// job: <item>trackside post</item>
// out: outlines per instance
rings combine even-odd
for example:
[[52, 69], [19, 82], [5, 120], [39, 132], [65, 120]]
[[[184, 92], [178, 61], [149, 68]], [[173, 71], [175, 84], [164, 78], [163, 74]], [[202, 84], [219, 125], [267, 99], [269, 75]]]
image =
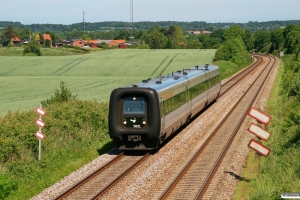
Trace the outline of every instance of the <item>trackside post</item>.
[[248, 145], [249, 148], [255, 151], [256, 151], [256, 156], [258, 160], [258, 180], [260, 180], [260, 163], [261, 165], [260, 157], [262, 156], [267, 157], [270, 153], [271, 151], [272, 150], [262, 144], [260, 140], [264, 140], [266, 141], [270, 138], [270, 134], [267, 130], [267, 126], [271, 119], [271, 117], [267, 115], [266, 115], [259, 110], [253, 107], [248, 111], [248, 115], [253, 118], [257, 120], [259, 126], [252, 123], [247, 130], [251, 133], [257, 136], [257, 140], [255, 140], [251, 139]]
[[42, 104], [40, 104], [40, 106], [36, 108], [36, 111], [39, 115], [39, 119], [37, 119], [35, 123], [39, 126], [39, 130], [37, 131], [35, 135], [39, 140], [39, 151], [38, 162], [40, 162], [41, 158], [41, 147], [42, 143], [41, 140], [45, 139], [45, 135], [42, 132], [42, 128], [44, 128], [46, 124], [46, 123], [42, 121], [42, 115], [43, 117], [46, 113], [47, 112], [42, 109]]

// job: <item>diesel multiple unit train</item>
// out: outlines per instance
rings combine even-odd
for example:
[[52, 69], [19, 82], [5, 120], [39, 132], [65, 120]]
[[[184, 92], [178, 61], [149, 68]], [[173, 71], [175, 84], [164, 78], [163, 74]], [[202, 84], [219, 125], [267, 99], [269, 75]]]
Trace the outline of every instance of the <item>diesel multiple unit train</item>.
[[113, 90], [110, 97], [108, 120], [109, 124], [109, 133], [117, 148], [121, 150], [149, 150], [158, 148], [161, 143], [184, 124], [207, 106], [218, 98], [221, 88], [220, 67], [208, 65], [204, 65], [182, 70], [156, 78], [144, 80], [139, 83], [119, 88]]

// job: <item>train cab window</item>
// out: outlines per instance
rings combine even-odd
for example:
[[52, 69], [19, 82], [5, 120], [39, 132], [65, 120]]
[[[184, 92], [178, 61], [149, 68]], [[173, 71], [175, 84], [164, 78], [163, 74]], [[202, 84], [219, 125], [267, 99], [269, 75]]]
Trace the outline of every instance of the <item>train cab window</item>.
[[145, 98], [143, 97], [133, 96], [129, 96], [131, 97], [125, 97], [124, 100], [124, 106], [123, 104], [124, 110], [124, 114], [145, 114], [145, 109], [146, 107], [145, 102]]

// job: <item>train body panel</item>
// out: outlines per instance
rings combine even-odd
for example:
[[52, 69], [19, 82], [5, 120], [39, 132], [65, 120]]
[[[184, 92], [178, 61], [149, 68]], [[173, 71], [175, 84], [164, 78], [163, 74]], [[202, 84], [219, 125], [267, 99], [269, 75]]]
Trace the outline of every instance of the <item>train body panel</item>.
[[[220, 72], [218, 66], [195, 66], [195, 68], [188, 69], [152, 79], [144, 80], [137, 84], [116, 89], [111, 94], [109, 108], [109, 130], [110, 136], [114, 141], [117, 147], [124, 150], [137, 150], [157, 148], [161, 143], [185, 123], [218, 97], [221, 87]], [[142, 111], [136, 112], [134, 110], [135, 105]]]

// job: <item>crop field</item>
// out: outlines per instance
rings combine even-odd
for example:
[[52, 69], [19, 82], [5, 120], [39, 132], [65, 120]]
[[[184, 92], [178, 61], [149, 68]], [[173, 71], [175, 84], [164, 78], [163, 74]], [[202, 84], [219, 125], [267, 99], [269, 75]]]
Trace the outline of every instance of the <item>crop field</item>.
[[55, 90], [59, 89], [60, 81], [64, 81], [66, 85], [77, 98], [84, 100], [108, 101], [111, 91], [115, 88], [139, 82], [144, 79], [157, 77], [171, 72], [188, 68], [198, 65], [211, 64], [215, 54], [215, 50], [154, 50], [145, 49], [141, 50], [131, 49], [116, 49], [114, 50], [108, 50], [81, 55], [63, 56], [43, 56], [39, 57], [9, 56], [0, 56], [0, 116], [5, 115], [9, 110], [13, 111], [34, 109], [39, 105], [41, 101], [51, 97]]

